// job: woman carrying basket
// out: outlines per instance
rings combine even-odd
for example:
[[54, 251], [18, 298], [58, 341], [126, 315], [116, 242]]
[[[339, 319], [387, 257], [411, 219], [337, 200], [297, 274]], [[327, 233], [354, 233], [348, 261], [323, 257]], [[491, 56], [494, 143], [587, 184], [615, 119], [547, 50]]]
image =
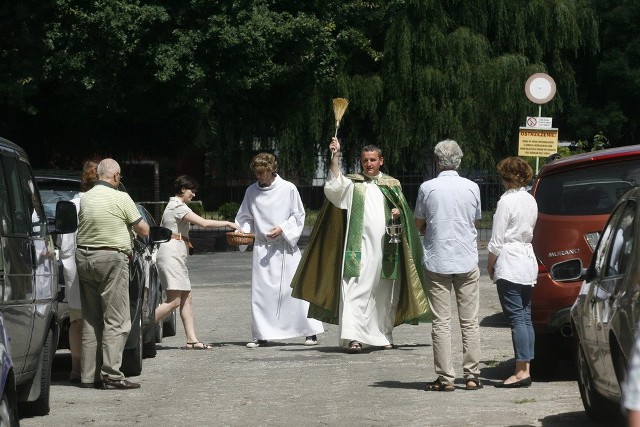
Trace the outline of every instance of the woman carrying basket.
[[196, 181], [187, 175], [177, 177], [174, 183], [174, 192], [175, 196], [170, 198], [162, 216], [161, 225], [172, 230], [172, 240], [159, 246], [157, 257], [157, 264], [161, 283], [165, 286], [167, 299], [165, 303], [159, 305], [155, 312], [155, 320], [160, 321], [174, 309], [180, 307], [180, 313], [186, 336], [186, 350], [203, 350], [212, 349], [211, 345], [200, 342], [196, 335], [193, 318], [191, 285], [186, 264], [187, 257], [189, 252], [189, 225], [194, 224], [202, 227], [213, 228], [229, 227], [238, 230], [239, 226], [232, 222], [216, 220], [204, 219], [190, 209], [187, 205], [195, 196], [198, 185]]

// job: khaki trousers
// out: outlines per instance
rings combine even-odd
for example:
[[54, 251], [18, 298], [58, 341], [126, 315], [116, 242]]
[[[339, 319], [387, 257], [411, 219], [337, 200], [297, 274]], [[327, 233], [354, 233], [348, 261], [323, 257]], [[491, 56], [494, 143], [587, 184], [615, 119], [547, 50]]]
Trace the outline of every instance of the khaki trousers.
[[455, 371], [453, 367], [451, 344], [451, 291], [454, 290], [458, 311], [458, 317], [462, 334], [463, 354], [463, 370], [464, 378], [478, 378], [480, 374], [479, 366], [480, 350], [480, 340], [478, 314], [479, 310], [479, 282], [480, 272], [478, 266], [473, 270], [467, 273], [457, 274], [440, 274], [425, 270], [427, 296], [432, 312], [432, 336], [435, 370], [440, 379], [446, 383], [453, 384], [455, 379]]
[[127, 255], [120, 252], [100, 250], [88, 250], [77, 248], [76, 253], [76, 261], [80, 285], [81, 302], [84, 319], [82, 336], [81, 379], [82, 383], [92, 383], [101, 381], [101, 376], [107, 375], [112, 379], [116, 380], [125, 378], [120, 370], [124, 346], [131, 327], [129, 300], [129, 263]]

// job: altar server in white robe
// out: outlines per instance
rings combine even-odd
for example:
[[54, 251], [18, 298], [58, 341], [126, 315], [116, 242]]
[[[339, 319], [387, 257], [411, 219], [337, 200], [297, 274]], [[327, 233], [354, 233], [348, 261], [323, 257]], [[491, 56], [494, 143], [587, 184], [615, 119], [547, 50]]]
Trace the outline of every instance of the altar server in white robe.
[[[266, 345], [268, 340], [306, 337], [304, 345], [317, 345], [317, 335], [325, 331], [322, 322], [307, 317], [309, 303], [291, 296], [291, 280], [296, 271], [301, 255], [297, 243], [302, 234], [305, 217], [305, 211], [298, 191], [295, 185], [281, 178], [277, 173], [277, 163], [275, 157], [268, 153], [260, 153], [253, 158], [250, 166], [257, 178], [257, 182], [248, 187], [235, 220], [244, 232], [255, 233], [253, 252], [251, 305], [253, 341], [247, 343], [247, 348], [255, 348]], [[246, 246], [241, 246], [240, 250], [246, 250]]]

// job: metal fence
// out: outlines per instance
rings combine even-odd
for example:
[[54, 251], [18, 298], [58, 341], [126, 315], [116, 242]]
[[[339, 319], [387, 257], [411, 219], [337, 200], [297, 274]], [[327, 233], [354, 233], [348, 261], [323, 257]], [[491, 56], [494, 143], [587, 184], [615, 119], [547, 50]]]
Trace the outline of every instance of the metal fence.
[[[480, 182], [481, 203], [483, 212], [483, 217], [478, 226], [478, 246], [486, 246], [491, 236], [493, 214], [502, 191], [500, 184]], [[230, 202], [241, 203], [247, 186], [243, 184], [203, 189], [198, 193], [200, 200], [194, 202], [202, 206], [200, 212], [209, 212], [216, 211], [223, 203]], [[203, 229], [194, 225], [192, 233], [198, 238], [201, 249], [206, 251], [217, 250], [228, 250], [223, 230]], [[320, 208], [324, 200], [323, 186], [299, 185], [298, 189], [306, 209], [314, 211]], [[420, 186], [423, 181], [422, 177], [414, 175], [398, 177], [402, 185], [404, 195], [412, 209], [414, 208]], [[161, 216], [167, 201], [149, 200], [143, 200], [138, 202], [147, 208], [159, 224]], [[134, 195], [151, 195], [150, 189], [129, 191], [135, 199]], [[302, 238], [301, 244], [306, 243], [306, 239]], [[311, 231], [308, 226], [306, 232]], [[218, 219], [215, 215], [212, 219]]]

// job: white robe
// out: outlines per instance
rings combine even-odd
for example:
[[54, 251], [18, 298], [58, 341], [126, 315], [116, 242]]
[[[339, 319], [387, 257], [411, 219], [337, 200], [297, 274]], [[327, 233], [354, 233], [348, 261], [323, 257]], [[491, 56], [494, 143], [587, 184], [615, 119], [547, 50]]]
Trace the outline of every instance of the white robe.
[[[381, 279], [383, 245], [384, 239], [390, 239], [386, 234], [385, 210], [389, 209], [384, 196], [377, 185], [370, 181], [364, 181], [366, 186], [362, 238], [360, 277], [343, 277], [341, 285], [340, 316], [339, 324], [341, 345], [346, 346], [352, 339], [373, 346], [385, 346], [393, 343], [392, 335], [399, 298], [400, 286], [393, 280]], [[330, 202], [339, 208], [347, 209], [347, 224], [350, 220], [354, 186], [352, 181], [341, 174], [336, 179], [330, 171], [325, 186], [325, 195]], [[344, 260], [342, 268], [344, 272]]]
[[[253, 251], [251, 306], [252, 320], [252, 338], [261, 340], [284, 339], [302, 336], [316, 335], [324, 331], [322, 322], [307, 317], [309, 302], [291, 297], [291, 281], [296, 271], [301, 255], [297, 243], [303, 231], [305, 215], [304, 207], [297, 189], [293, 184], [277, 176], [269, 187], [261, 187], [256, 183], [248, 187], [235, 221], [246, 232], [256, 233]], [[277, 225], [283, 229], [282, 235], [276, 238], [270, 238], [265, 235]]]

